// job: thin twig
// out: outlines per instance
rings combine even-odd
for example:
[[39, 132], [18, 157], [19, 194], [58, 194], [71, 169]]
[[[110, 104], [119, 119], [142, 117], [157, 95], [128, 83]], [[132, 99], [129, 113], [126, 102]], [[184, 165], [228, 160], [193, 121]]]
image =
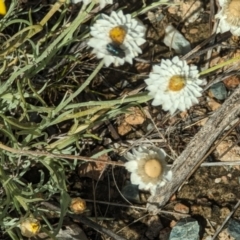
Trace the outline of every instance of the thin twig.
[[[132, 205], [128, 205], [124, 204], [116, 203], [109, 202], [96, 200], [95, 202], [99, 204], [103, 204], [115, 206], [119, 207], [123, 207], [136, 209], [143, 210], [147, 211], [147, 208], [145, 207], [136, 206]], [[191, 216], [189, 214], [185, 214], [176, 212], [163, 210], [159, 210], [159, 213], [170, 215], [173, 215], [183, 217], [187, 217]], [[94, 202], [94, 200], [88, 199], [83, 199], [87, 202]]]
[[[73, 160], [80, 160], [90, 162], [99, 162], [110, 165], [123, 167], [125, 163], [123, 162], [106, 161], [106, 160], [100, 158], [96, 159], [88, 157], [80, 156], [65, 154], [53, 154], [49, 152], [45, 151], [40, 151], [22, 150], [16, 149], [9, 147], [5, 145], [0, 142], [0, 149], [16, 154], [22, 156], [44, 157], [59, 158], [63, 158]], [[203, 163], [199, 166], [203, 167], [220, 166], [233, 166], [240, 165], [240, 159], [235, 161], [213, 162], [209, 162]], [[173, 166], [171, 165], [173, 164], [168, 164], [169, 167]]]
[[236, 205], [235, 205], [233, 209], [226, 218], [222, 224], [217, 230], [212, 238], [212, 240], [214, 240], [218, 235], [225, 225], [229, 220], [230, 218], [239, 206], [240, 205], [240, 201], [239, 199]]
[[119, 166], [123, 166], [124, 163], [111, 161], [107, 161], [103, 159], [99, 158], [100, 159], [89, 158], [91, 157], [78, 156], [66, 154], [55, 154], [45, 151], [40, 151], [22, 150], [12, 148], [0, 143], [0, 149], [13, 153], [19, 155], [28, 156], [39, 157], [43, 157], [58, 158], [62, 158], [74, 160], [79, 160], [91, 162], [99, 162], [110, 165]]

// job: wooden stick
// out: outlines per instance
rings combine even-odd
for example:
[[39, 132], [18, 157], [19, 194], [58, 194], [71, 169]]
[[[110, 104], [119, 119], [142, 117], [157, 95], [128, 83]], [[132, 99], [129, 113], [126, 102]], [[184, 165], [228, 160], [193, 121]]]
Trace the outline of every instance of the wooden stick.
[[155, 195], [150, 197], [148, 200], [147, 208], [149, 212], [153, 214], [157, 214], [160, 207], [164, 206], [170, 198], [184, 182], [184, 181], [188, 179], [205, 158], [204, 157], [208, 150], [219, 136], [222, 134], [226, 127], [230, 125], [238, 116], [240, 113], [240, 85], [234, 92], [223, 104], [209, 119], [201, 129], [194, 137], [182, 153], [174, 162], [171, 169], [173, 173], [173, 179], [164, 186], [157, 189]]
[[55, 154], [45, 151], [37, 151], [39, 150], [31, 151], [33, 150], [16, 149], [12, 148], [5, 145], [0, 142], [0, 149], [16, 154], [23, 156], [27, 156], [38, 157], [42, 157], [59, 158], [63, 158], [72, 160], [76, 160], [75, 159], [84, 161], [93, 162], [99, 163], [99, 162], [110, 165], [118, 166], [122, 166], [125, 164], [121, 162], [107, 161], [105, 159], [97, 158], [98, 159], [91, 158], [89, 157], [65, 154]]

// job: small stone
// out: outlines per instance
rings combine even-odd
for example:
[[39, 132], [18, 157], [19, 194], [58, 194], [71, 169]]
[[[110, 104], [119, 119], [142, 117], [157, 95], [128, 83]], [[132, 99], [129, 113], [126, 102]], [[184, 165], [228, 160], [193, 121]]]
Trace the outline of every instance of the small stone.
[[146, 129], [148, 130], [146, 131], [150, 131], [154, 129], [156, 127], [151, 123], [148, 124]]
[[130, 132], [132, 129], [132, 127], [128, 124], [125, 122], [122, 123], [122, 124], [118, 126], [118, 131], [119, 135], [123, 136]]
[[214, 111], [218, 109], [220, 106], [221, 108], [221, 104], [216, 101], [215, 100], [211, 98], [207, 98], [207, 103], [211, 110]]
[[216, 183], [220, 183], [222, 179], [221, 178], [217, 178], [213, 181]]
[[223, 100], [227, 98], [227, 91], [225, 86], [222, 82], [218, 82], [220, 83], [217, 83], [211, 86], [209, 90], [209, 95], [217, 99], [218, 100]]
[[172, 228], [178, 223], [174, 220], [172, 220], [170, 223], [170, 227]]
[[185, 214], [188, 214], [189, 212], [189, 207], [186, 206], [186, 205], [179, 203], [177, 203], [174, 207], [174, 211]]
[[240, 222], [234, 219], [230, 219], [228, 225], [227, 229], [228, 229], [229, 234], [236, 239], [240, 239]]
[[220, 209], [220, 215], [221, 213], [220, 218], [224, 219], [230, 214], [230, 210], [226, 207], [224, 207]]
[[168, 9], [168, 12], [171, 14], [177, 14], [178, 10], [178, 6], [174, 5], [172, 7], [171, 5]]
[[143, 124], [143, 121], [144, 123], [146, 117], [145, 116], [141, 110], [139, 108], [135, 107], [132, 107], [128, 109], [129, 113], [126, 113], [125, 116], [125, 122], [130, 125], [139, 125]]
[[223, 81], [225, 85], [228, 89], [232, 89], [237, 87], [240, 83], [240, 79], [239, 76], [231, 76], [229, 77]]
[[192, 34], [196, 34], [198, 31], [198, 29], [194, 28], [195, 29], [190, 29], [189, 33]]
[[221, 179], [223, 183], [228, 184], [228, 180], [226, 176], [222, 176]]
[[170, 24], [166, 26], [165, 31], [165, 35], [163, 40], [164, 44], [170, 48], [174, 49], [176, 53], [180, 54], [184, 54], [183, 55], [187, 53], [191, 50], [191, 46], [189, 41], [175, 28]]
[[[228, 229], [225, 229], [221, 231], [218, 236], [218, 240], [239, 240], [237, 239], [236, 239], [230, 236], [227, 230]], [[210, 239], [212, 240], [212, 238]]]
[[175, 227], [174, 226], [170, 234], [169, 240], [177, 240], [184, 239], [199, 240], [199, 230], [200, 228], [198, 223], [195, 219], [191, 218], [184, 218], [177, 222], [177, 223]]
[[223, 161], [238, 161], [240, 157], [240, 147], [238, 145], [234, 145], [233, 147], [233, 142], [231, 141], [223, 141], [216, 147], [216, 151], [215, 149], [214, 154], [218, 160]]
[[200, 215], [204, 217], [205, 218], [211, 218], [212, 214], [212, 210], [210, 206], [194, 205], [191, 206], [191, 211], [193, 215]]

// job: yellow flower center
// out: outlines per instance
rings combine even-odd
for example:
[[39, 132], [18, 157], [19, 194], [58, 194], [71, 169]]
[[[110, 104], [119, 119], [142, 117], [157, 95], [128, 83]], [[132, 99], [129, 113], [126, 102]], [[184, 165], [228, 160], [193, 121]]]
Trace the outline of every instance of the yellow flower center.
[[35, 234], [36, 233], [39, 231], [39, 227], [40, 227], [38, 223], [31, 223], [31, 225], [30, 223], [31, 227], [30, 231]]
[[125, 28], [121, 26], [117, 26], [113, 28], [112, 28], [109, 33], [109, 36], [110, 38], [113, 42], [114, 43], [118, 45], [124, 44], [123, 43], [126, 36], [126, 32], [127, 33]]
[[145, 173], [150, 177], [153, 178], [159, 177], [161, 175], [162, 171], [162, 167], [159, 161], [155, 159], [151, 159], [147, 161], [144, 166]]
[[240, 1], [238, 0], [231, 0], [226, 8], [224, 12], [226, 14], [227, 18], [226, 17], [227, 22], [231, 24], [236, 26], [240, 26]]
[[185, 80], [184, 77], [177, 75], [175, 75], [171, 77], [169, 81], [168, 89], [171, 91], [179, 91], [184, 88], [185, 84]]

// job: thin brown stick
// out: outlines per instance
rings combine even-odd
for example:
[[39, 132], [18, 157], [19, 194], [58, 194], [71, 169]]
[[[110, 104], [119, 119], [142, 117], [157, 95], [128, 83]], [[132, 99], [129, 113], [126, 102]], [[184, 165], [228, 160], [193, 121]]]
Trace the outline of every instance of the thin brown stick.
[[78, 156], [66, 154], [55, 154], [45, 151], [36, 151], [17, 149], [12, 148], [5, 145], [0, 142], [0, 149], [13, 153], [24, 156], [43, 157], [60, 158], [62, 158], [74, 160], [76, 159], [91, 162], [99, 162], [110, 165], [119, 166], [123, 166], [124, 164], [125, 163], [111, 161], [107, 161], [100, 158], [99, 159], [89, 158], [91, 157]]
[[[22, 150], [16, 149], [9, 147], [5, 145], [0, 142], [0, 149], [13, 153], [24, 156], [43, 157], [62, 158], [73, 160], [77, 159], [79, 160], [91, 162], [101, 162], [105, 164], [116, 166], [120, 166], [123, 167], [125, 163], [121, 162], [107, 161], [100, 158], [101, 159], [95, 159], [88, 157], [79, 156], [73, 155], [57, 154], [53, 154], [49, 152], [45, 151], [40, 151]], [[200, 165], [202, 167], [221, 166], [233, 166], [240, 165], [240, 160], [238, 161], [233, 161], [215, 162], [209, 163], [207, 162]], [[168, 164], [168, 167], [171, 167], [172, 165], [173, 164]]]
[[214, 240], [218, 235], [223, 228], [229, 220], [230, 218], [234, 213], [239, 206], [240, 205], [240, 201], [239, 199], [236, 205], [235, 205], [233, 209], [226, 218], [222, 224], [217, 230], [211, 240]]
[[[118, 203], [114, 203], [103, 201], [96, 200], [95, 202], [99, 204], [111, 205], [112, 206], [123, 207], [137, 209], [143, 210], [147, 211], [147, 208], [145, 207], [143, 207], [131, 205], [122, 204]], [[163, 214], [169, 215], [173, 215], [183, 217], [188, 217], [191, 215], [187, 214], [181, 213], [170, 211], [162, 210], [158, 211]], [[83, 199], [87, 202], [94, 202], [94, 200], [88, 199]]]
[[239, 116], [240, 112], [240, 86], [234, 92], [216, 112], [209, 119], [206, 123], [201, 129], [194, 137], [179, 157], [175, 160], [171, 169], [173, 173], [173, 179], [161, 188], [157, 188], [156, 195], [152, 196], [148, 199], [148, 211], [157, 214], [159, 208], [165, 205], [170, 198], [189, 176], [189, 173], [193, 174], [193, 170], [195, 170], [196, 166], [200, 165], [209, 149], [216, 140], [233, 121]]

